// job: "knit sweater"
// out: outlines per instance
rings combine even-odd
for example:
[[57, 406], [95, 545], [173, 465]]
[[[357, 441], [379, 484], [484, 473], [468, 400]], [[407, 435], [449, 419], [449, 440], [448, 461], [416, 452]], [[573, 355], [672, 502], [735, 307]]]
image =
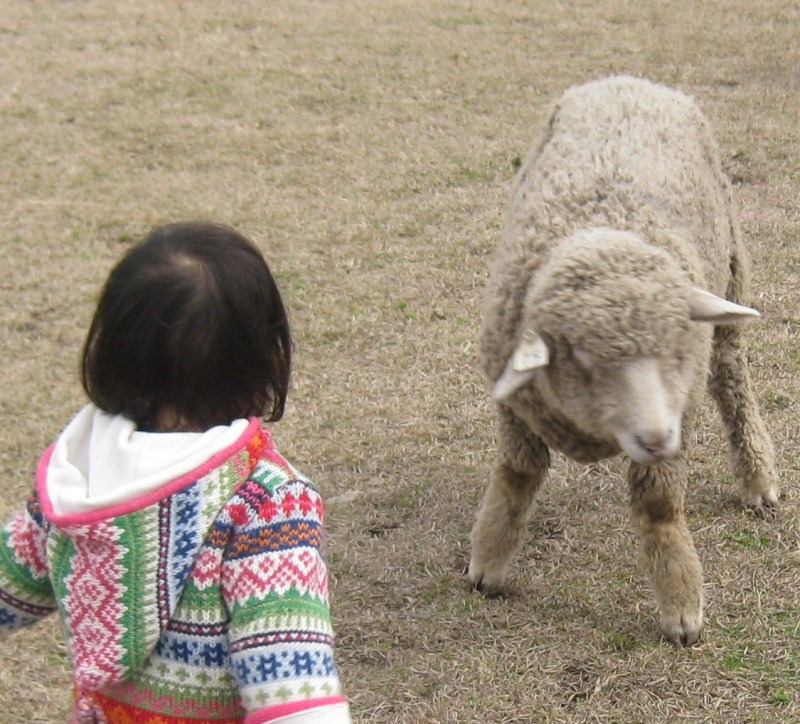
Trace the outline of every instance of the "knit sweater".
[[[224, 434], [204, 457], [202, 439], [189, 446], [191, 453], [171, 469], [180, 473], [165, 481], [136, 474], [148, 465], [147, 440], [138, 439], [133, 465], [115, 464], [107, 449], [99, 457], [85, 448], [100, 447], [98, 435], [65, 431], [38, 466], [36, 487], [27, 504], [0, 532], [0, 630], [21, 627], [58, 609], [66, 630], [79, 702], [110, 722], [147, 723], [310, 721], [350, 722], [348, 705], [341, 692], [333, 657], [333, 634], [330, 622], [326, 566], [321, 554], [323, 503], [313, 484], [279, 455], [268, 432], [255, 418]], [[97, 467], [134, 470], [122, 491], [103, 489], [99, 504], [77, 504], [91, 487], [89, 475], [81, 496], [74, 488], [92, 462]], [[89, 406], [81, 414], [84, 428], [103, 414]], [[166, 434], [150, 434], [154, 442]]]

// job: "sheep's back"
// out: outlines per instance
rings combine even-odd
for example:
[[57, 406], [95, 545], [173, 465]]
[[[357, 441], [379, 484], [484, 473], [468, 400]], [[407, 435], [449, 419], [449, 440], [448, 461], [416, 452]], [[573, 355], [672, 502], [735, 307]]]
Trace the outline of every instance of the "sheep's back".
[[732, 224], [718, 150], [707, 121], [693, 100], [677, 91], [639, 79], [618, 76], [569, 89], [554, 106], [544, 130], [519, 171], [507, 213], [505, 228], [487, 289], [482, 349], [486, 371], [491, 377], [511, 352], [529, 279], [548, 256], [553, 245], [582, 227], [605, 226], [639, 233], [647, 240], [672, 252], [692, 281], [722, 295], [728, 285]]

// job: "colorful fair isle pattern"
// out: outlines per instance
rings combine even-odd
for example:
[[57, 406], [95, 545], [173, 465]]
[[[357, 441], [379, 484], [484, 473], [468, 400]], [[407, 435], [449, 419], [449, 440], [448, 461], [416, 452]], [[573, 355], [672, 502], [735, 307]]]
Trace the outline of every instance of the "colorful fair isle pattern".
[[322, 500], [312, 485], [276, 453], [268, 432], [251, 423], [242, 446], [173, 493], [156, 502], [115, 517], [63, 523], [55, 513], [44, 516], [36, 493], [26, 508], [3, 529], [0, 541], [0, 628], [16, 628], [33, 622], [58, 608], [67, 629], [79, 703], [99, 707], [110, 723], [239, 722], [255, 716], [261, 722], [286, 711], [344, 701], [333, 659], [333, 635], [329, 617], [327, 571], [321, 554]]

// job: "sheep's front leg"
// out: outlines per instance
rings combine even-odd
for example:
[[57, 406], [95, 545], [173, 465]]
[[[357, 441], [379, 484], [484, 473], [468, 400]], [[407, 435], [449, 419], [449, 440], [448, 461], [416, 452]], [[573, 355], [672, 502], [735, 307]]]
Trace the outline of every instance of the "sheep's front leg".
[[632, 520], [640, 537], [644, 559], [661, 615], [661, 628], [665, 636], [676, 645], [688, 646], [697, 641], [702, 630], [703, 618], [702, 576], [701, 565], [683, 515], [683, 505], [686, 471], [684, 459], [680, 456], [653, 466], [645, 466], [631, 461], [628, 475], [630, 490]]
[[779, 497], [777, 473], [775, 467], [775, 457], [772, 442], [761, 417], [749, 375], [745, 352], [741, 344], [741, 332], [736, 325], [720, 325], [715, 328], [711, 375], [709, 379], [709, 388], [716, 401], [725, 426], [735, 476], [740, 487], [742, 500], [747, 505], [758, 507], [776, 505]]
[[472, 551], [468, 576], [474, 587], [488, 595], [495, 595], [501, 591], [510, 562], [523, 542], [528, 512], [536, 492], [544, 479], [549, 467], [549, 451], [546, 445], [506, 408], [499, 407], [497, 435], [498, 443], [498, 457], [472, 531]]

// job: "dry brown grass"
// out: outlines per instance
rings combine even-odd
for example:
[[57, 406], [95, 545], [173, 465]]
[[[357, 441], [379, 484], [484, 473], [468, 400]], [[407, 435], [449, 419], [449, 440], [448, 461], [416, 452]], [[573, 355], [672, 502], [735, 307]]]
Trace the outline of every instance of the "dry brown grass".
[[[340, 670], [359, 722], [667, 722], [679, 720], [768, 722], [800, 720], [800, 577], [797, 426], [800, 313], [797, 303], [800, 166], [800, 5], [787, 0], [526, 2], [384, 1], [201, 2], [5, 0], [0, 7], [0, 184], [4, 198], [0, 224], [0, 469], [4, 487], [0, 519], [16, 508], [27, 494], [35, 458], [82, 402], [76, 374], [78, 352], [98, 285], [125, 245], [158, 222], [202, 216], [233, 224], [257, 239], [277, 271], [294, 319], [298, 362], [290, 410], [275, 432], [284, 452], [315, 477], [329, 500], [328, 531]], [[516, 157], [523, 155], [551, 98], [568, 85], [616, 72], [645, 75], [695, 94], [717, 129], [725, 166], [733, 177], [754, 261], [757, 299], [765, 319], [749, 328], [754, 374], [779, 454], [785, 501], [778, 519], [753, 518], [737, 506], [717, 422], [709, 406], [694, 452], [688, 516], [706, 572], [707, 630], [699, 646], [681, 652], [659, 642], [655, 606], [637, 568], [618, 462], [583, 469], [558, 461], [531, 526], [531, 538], [515, 565], [509, 598], [489, 601], [467, 590], [462, 574], [470, 529], [492, 458], [492, 416], [474, 353], [487, 258], [496, 242]], [[63, 721], [69, 678], [53, 621], [1, 643], [0, 720], [11, 723]]]

